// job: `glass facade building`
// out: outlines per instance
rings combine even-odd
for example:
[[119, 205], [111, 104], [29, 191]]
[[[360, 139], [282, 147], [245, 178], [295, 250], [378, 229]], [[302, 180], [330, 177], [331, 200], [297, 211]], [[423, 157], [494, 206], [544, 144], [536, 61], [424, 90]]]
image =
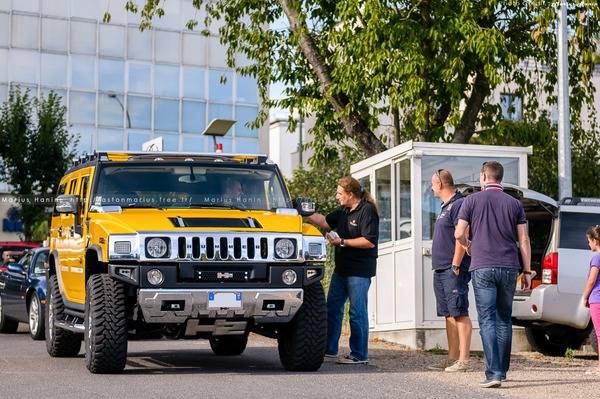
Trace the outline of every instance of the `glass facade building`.
[[[185, 29], [185, 22], [191, 18], [204, 19], [203, 12], [193, 9], [191, 0], [170, 0], [165, 3], [165, 16], [155, 21], [153, 30], [139, 32], [139, 16], [125, 12], [123, 0], [0, 0], [0, 102], [5, 100], [12, 84], [29, 89], [36, 95], [46, 95], [51, 89], [61, 95], [68, 109], [67, 118], [70, 131], [80, 136], [78, 151], [82, 153], [97, 150], [140, 150], [143, 142], [159, 136], [163, 137], [165, 151], [212, 151], [212, 142], [201, 134], [208, 122], [214, 118], [236, 119], [237, 123], [222, 140], [224, 152], [259, 153], [259, 130], [244, 126], [256, 117], [259, 109], [257, 86], [255, 79], [238, 75], [226, 66], [225, 47], [219, 43], [215, 26], [209, 38]], [[110, 24], [102, 24], [102, 15], [108, 10], [112, 17]], [[240, 57], [237, 62], [242, 65], [246, 61]]]

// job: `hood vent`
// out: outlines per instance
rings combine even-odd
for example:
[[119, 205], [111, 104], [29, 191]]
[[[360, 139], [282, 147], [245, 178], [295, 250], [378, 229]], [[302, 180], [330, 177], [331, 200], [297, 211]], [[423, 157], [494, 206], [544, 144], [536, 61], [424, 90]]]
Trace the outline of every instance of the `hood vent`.
[[190, 227], [203, 228], [254, 228], [259, 229], [263, 227], [258, 220], [254, 218], [191, 218], [173, 217], [169, 219], [175, 227], [182, 228]]

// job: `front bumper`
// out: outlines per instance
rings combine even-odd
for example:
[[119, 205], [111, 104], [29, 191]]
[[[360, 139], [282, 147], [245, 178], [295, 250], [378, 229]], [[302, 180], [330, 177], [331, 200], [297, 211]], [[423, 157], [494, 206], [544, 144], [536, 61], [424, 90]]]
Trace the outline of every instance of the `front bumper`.
[[[164, 289], [138, 289], [138, 302], [146, 323], [183, 323], [190, 319], [253, 319], [255, 323], [284, 323], [290, 321], [303, 303], [303, 289], [298, 288], [282, 289], [194, 289], [188, 290]], [[241, 293], [241, 306], [232, 308], [223, 307], [219, 308], [209, 308], [209, 294], [228, 293]]]
[[554, 323], [569, 326], [580, 329], [586, 328], [590, 318], [588, 309], [583, 306], [581, 295], [560, 292], [557, 285], [540, 285], [531, 291], [529, 295], [517, 292], [514, 297], [513, 302], [513, 312], [512, 316], [518, 324], [545, 323]]

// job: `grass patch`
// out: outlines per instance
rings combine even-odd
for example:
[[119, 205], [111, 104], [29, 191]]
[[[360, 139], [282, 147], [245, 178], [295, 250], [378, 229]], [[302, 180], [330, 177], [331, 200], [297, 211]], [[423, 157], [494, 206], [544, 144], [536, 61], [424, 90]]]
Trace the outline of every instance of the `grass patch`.
[[443, 349], [439, 344], [437, 344], [432, 348], [425, 351], [428, 353], [439, 355], [447, 354], [447, 350]]
[[573, 360], [575, 357], [576, 350], [575, 352], [575, 350], [571, 348], [567, 348], [565, 352], [564, 358], [568, 360]]

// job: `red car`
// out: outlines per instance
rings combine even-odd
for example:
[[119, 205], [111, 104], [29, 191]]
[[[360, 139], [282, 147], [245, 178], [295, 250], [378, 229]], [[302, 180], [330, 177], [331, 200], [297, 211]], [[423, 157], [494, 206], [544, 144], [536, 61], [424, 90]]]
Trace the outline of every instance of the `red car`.
[[9, 262], [14, 262], [18, 261], [20, 257], [26, 250], [39, 247], [42, 244], [34, 242], [0, 241], [0, 272], [5, 271]]

